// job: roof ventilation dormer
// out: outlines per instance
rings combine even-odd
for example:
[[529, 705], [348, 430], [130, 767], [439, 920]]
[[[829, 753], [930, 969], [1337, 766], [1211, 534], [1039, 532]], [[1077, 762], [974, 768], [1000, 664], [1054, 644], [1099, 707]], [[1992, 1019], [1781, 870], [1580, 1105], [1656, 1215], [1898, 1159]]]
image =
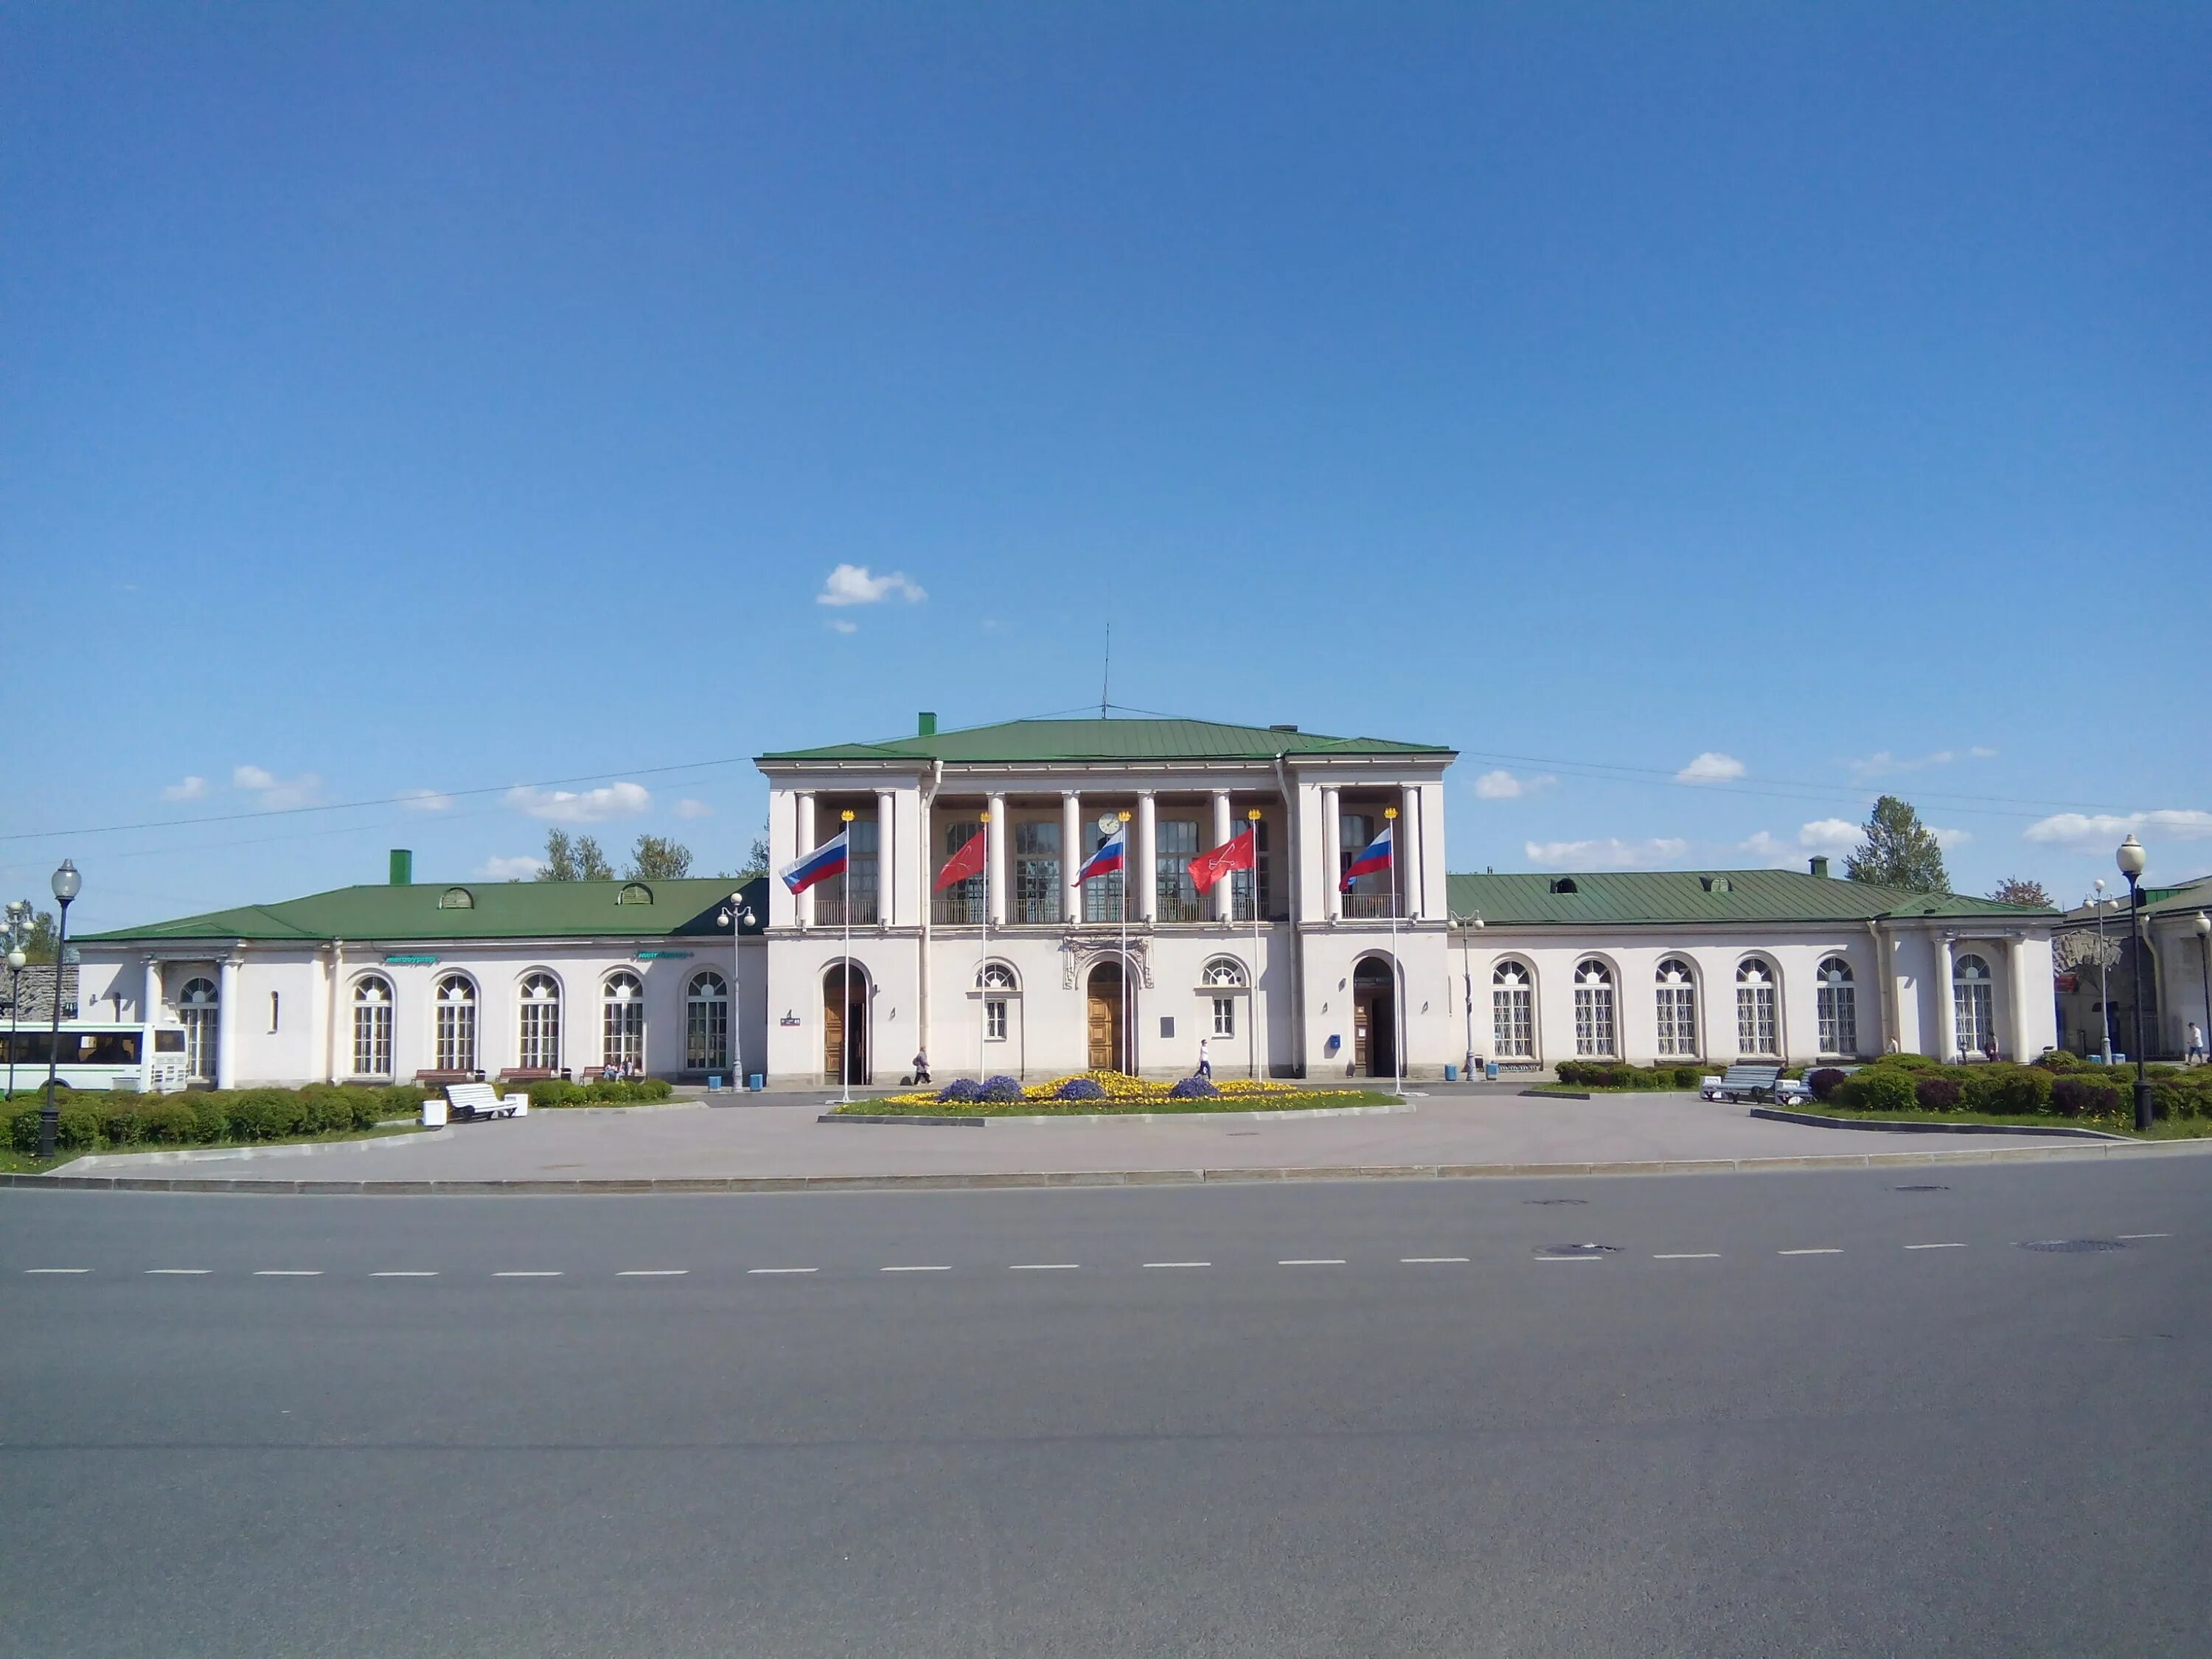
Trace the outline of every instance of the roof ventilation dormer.
[[1731, 890], [1731, 884], [1729, 876], [1723, 874], [1711, 874], [1700, 877], [1701, 886], [1709, 893], [1729, 893]]
[[1572, 877], [1554, 878], [1550, 884], [1550, 891], [1553, 894], [1577, 894], [1579, 890], [1577, 882]]
[[624, 884], [619, 890], [615, 902], [619, 905], [651, 905], [655, 901], [651, 888], [642, 882], [631, 882]]
[[475, 908], [474, 896], [470, 890], [460, 886], [452, 886], [443, 891], [438, 899], [437, 907], [441, 909], [468, 909]]

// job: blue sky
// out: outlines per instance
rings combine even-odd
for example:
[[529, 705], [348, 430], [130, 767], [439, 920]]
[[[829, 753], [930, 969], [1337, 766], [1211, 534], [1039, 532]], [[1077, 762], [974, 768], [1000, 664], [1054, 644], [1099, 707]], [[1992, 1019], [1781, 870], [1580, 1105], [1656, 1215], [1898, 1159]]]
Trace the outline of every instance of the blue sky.
[[411, 845], [426, 878], [514, 869], [559, 821], [624, 848], [641, 831], [678, 836], [708, 871], [734, 864], [763, 820], [760, 750], [906, 732], [921, 708], [958, 725], [1095, 704], [1109, 619], [1117, 704], [1454, 744], [1454, 867], [1794, 865], [1893, 787], [1948, 833], [1962, 890], [2020, 871], [2075, 897], [2136, 823], [2164, 878], [2212, 870], [2207, 524], [2212, 524], [2212, 11], [2190, 7], [378, 5], [13, 7], [0, 15], [0, 551], [10, 619], [0, 884], [33, 895], [65, 852], [86, 871], [79, 922], [97, 927], [380, 878], [386, 846]]

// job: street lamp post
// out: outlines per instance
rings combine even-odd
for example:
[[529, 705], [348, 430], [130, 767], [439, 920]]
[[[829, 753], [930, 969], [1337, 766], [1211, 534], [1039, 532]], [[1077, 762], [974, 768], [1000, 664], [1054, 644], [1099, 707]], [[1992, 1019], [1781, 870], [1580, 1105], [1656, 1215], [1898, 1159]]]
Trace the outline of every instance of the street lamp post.
[[7, 1097], [11, 1103], [15, 1093], [15, 1068], [19, 1045], [20, 995], [20, 975], [27, 961], [27, 954], [19, 944], [13, 942], [11, 935], [11, 946], [5, 957], [10, 972], [10, 1035]]
[[55, 1157], [58, 1124], [58, 1069], [64, 976], [66, 963], [67, 909], [81, 889], [81, 877], [70, 860], [65, 859], [52, 877], [51, 888], [59, 907], [55, 959], [48, 1083], [40, 1113], [38, 1157], [46, 1162]]
[[2100, 1011], [2102, 1061], [2108, 1067], [2112, 1062], [2111, 1036], [2112, 1019], [2109, 996], [2108, 968], [2105, 951], [2104, 925], [2106, 902], [2104, 897], [2105, 882], [2100, 877], [2094, 882], [2098, 939], [2098, 963], [2100, 970]]
[[2200, 1029], [2206, 1044], [2212, 1045], [2212, 915], [2201, 909], [2194, 918], [2193, 929], [2199, 941], [2200, 951], [2200, 980], [2205, 1004], [2205, 1024]]
[[2147, 863], [2147, 854], [2131, 832], [2116, 851], [2116, 864], [2130, 884], [2132, 959], [2133, 1046], [2136, 1052], [2136, 1079], [2134, 1091], [2134, 1123], [2137, 1133], [2148, 1133], [2153, 1122], [2153, 1096], [2147, 1077], [2143, 1019], [2144, 966], [2141, 927], [2142, 895], [2139, 878]]
[[744, 928], [752, 923], [755, 915], [744, 903], [743, 890], [733, 891], [717, 916], [717, 921], [731, 927], [732, 940], [732, 968], [728, 1003], [728, 1036], [733, 1073], [732, 1091], [743, 1091], [745, 1079], [742, 1047], [741, 983], [742, 971], [742, 936]]
[[1473, 1022], [1474, 994], [1471, 970], [1471, 931], [1483, 929], [1486, 925], [1479, 911], [1471, 916], [1455, 918], [1461, 934], [1465, 1001], [1465, 1034], [1466, 1048], [1464, 1077], [1472, 1082], [1475, 1067], [1475, 1048]]

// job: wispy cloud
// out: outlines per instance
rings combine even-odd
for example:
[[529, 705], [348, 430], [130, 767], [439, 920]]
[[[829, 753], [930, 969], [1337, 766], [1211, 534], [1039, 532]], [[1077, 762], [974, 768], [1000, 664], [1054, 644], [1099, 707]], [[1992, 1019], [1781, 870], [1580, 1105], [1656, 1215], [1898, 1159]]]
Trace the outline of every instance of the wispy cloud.
[[829, 575], [815, 601], [819, 605], [836, 607], [881, 603], [894, 597], [913, 604], [927, 599], [927, 591], [901, 571], [876, 575], [868, 567], [840, 562]]
[[1503, 769], [1483, 773], [1475, 779], [1474, 787], [1477, 797], [1486, 799], [1509, 799], [1523, 798], [1549, 789], [1557, 784], [1557, 775], [1547, 774], [1522, 777]]
[[428, 788], [410, 788], [400, 792], [399, 801], [408, 810], [430, 812], [443, 811], [450, 809], [454, 803], [451, 796]]
[[1962, 829], [1931, 825], [1926, 826], [1942, 849], [1948, 851], [1967, 845], [1974, 839], [1971, 831]]
[[535, 856], [525, 854], [512, 856], [492, 855], [474, 872], [479, 877], [500, 881], [534, 879], [545, 866], [545, 861]]
[[642, 814], [653, 805], [649, 791], [632, 782], [623, 781], [580, 793], [520, 786], [508, 791], [504, 799], [509, 807], [532, 817], [556, 823], [593, 823]]
[[684, 798], [676, 803], [673, 809], [674, 816], [683, 819], [698, 819], [714, 816], [714, 809], [707, 803], [695, 799]]
[[1856, 781], [1863, 781], [1954, 764], [1962, 757], [1982, 759], [1995, 758], [1999, 751], [1992, 747], [1975, 745], [1963, 750], [1942, 750], [1919, 756], [1901, 757], [1886, 750], [1864, 757], [1847, 760], [1844, 763]]
[[1613, 838], [1524, 843], [1524, 857], [1540, 867], [1589, 869], [1630, 869], [1652, 867], [1680, 859], [1688, 851], [1688, 842], [1678, 838], [1664, 837], [1631, 842]]
[[280, 779], [264, 769], [250, 763], [234, 767], [232, 778], [233, 787], [254, 797], [256, 805], [264, 811], [285, 811], [314, 804], [319, 799], [322, 781], [318, 774], [307, 773], [289, 780]]
[[2129, 833], [2186, 842], [2212, 838], [2212, 812], [2193, 810], [2165, 809], [2121, 815], [2063, 813], [2040, 819], [2023, 831], [2025, 840], [2075, 851], [2107, 850]]
[[185, 777], [176, 783], [164, 787], [161, 792], [162, 799], [173, 802], [191, 801], [203, 799], [208, 793], [208, 780], [203, 776], [193, 775]]
[[1747, 770], [1744, 763], [1731, 756], [1717, 751], [1705, 751], [1699, 754], [1675, 775], [1675, 781], [1686, 783], [1710, 783], [1727, 781], [1741, 778]]
[[853, 635], [858, 631], [858, 623], [842, 617], [834, 617], [828, 620], [826, 625], [833, 630], [842, 635]]

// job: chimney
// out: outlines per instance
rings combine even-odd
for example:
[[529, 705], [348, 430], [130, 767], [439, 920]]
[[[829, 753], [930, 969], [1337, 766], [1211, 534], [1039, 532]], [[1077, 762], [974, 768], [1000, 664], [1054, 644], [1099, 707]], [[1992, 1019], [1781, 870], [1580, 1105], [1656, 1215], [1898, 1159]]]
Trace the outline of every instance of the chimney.
[[937, 735], [937, 714], [931, 711], [924, 711], [918, 714], [918, 736], [927, 738]]
[[1809, 872], [1814, 877], [1826, 878], [1829, 877], [1829, 858], [1825, 855], [1814, 855], [1808, 861]]
[[395, 886], [404, 886], [411, 884], [411, 849], [392, 849], [389, 854], [389, 884]]

